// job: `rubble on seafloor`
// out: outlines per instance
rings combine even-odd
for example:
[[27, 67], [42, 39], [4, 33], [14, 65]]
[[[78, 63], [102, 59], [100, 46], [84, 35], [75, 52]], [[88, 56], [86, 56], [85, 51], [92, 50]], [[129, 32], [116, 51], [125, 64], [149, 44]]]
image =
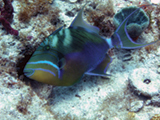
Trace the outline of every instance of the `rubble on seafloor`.
[[[73, 119], [80, 120], [84, 119], [89, 120], [91, 119], [104, 120], [155, 120], [160, 118], [160, 62], [160, 53], [159, 42], [153, 45], [144, 48], [132, 50], [125, 50], [111, 49], [109, 53], [113, 59], [107, 72], [112, 75], [107, 77], [98, 77], [85, 75], [81, 81], [73, 86], [65, 87], [58, 87], [44, 84], [31, 80], [30, 80], [23, 75], [23, 70], [24, 66], [23, 62], [29, 58], [25, 58], [31, 56], [31, 55], [42, 40], [58, 28], [63, 25], [67, 27], [72, 21], [74, 17], [81, 8], [88, 0], [39, 0], [14, 0], [12, 3], [14, 10], [13, 14], [14, 14], [13, 20], [10, 24], [12, 28], [18, 30], [19, 34], [16, 36], [12, 35], [7, 32], [2, 23], [0, 26], [0, 77], [0, 118], [6, 120], [15, 119], [26, 120], [31, 119], [40, 120], [71, 120]], [[151, 3], [147, 0], [140, 1], [134, 0], [130, 1], [126, 0], [114, 0], [116, 1], [108, 0], [95, 0], [89, 2], [86, 6], [84, 12], [84, 18], [94, 25], [101, 27], [100, 34], [106, 37], [110, 37], [113, 33], [115, 29], [113, 22], [113, 15], [123, 7], [128, 6], [135, 5], [139, 7]], [[158, 4], [146, 9], [152, 10], [152, 12], [148, 14], [151, 22], [149, 26], [139, 37], [138, 41], [151, 42], [160, 39], [160, 13], [160, 4], [157, 3], [152, 0], [150, 1]], [[0, 3], [2, 3], [0, 7], [3, 8], [3, 0], [1, 0]]]

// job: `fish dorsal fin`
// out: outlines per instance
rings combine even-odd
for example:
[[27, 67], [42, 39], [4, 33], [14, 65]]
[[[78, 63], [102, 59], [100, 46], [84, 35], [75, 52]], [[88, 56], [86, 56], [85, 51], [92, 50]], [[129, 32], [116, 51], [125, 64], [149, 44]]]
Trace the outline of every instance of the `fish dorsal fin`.
[[90, 32], [93, 32], [99, 34], [99, 28], [95, 26], [93, 26], [87, 23], [83, 20], [83, 13], [84, 7], [85, 7], [87, 3], [86, 3], [79, 12], [78, 14], [74, 19], [70, 26], [71, 27], [76, 27], [76, 26], [84, 28]]

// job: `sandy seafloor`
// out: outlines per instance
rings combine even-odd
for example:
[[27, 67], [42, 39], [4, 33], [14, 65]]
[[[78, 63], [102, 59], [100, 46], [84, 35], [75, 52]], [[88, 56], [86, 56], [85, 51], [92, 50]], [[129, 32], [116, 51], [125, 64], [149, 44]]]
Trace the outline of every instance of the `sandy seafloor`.
[[[78, 13], [75, 9], [80, 9], [86, 2], [86, 0], [79, 0], [80, 2], [73, 2], [62, 0], [54, 0], [50, 5], [52, 10], [58, 7], [61, 11], [58, 18], [61, 22], [54, 25], [48, 22], [49, 15], [39, 13], [35, 16], [32, 16], [29, 22], [27, 23], [18, 20], [18, 16], [20, 9], [20, 3], [18, 0], [14, 0], [12, 4], [14, 8], [14, 18], [11, 26], [19, 31], [19, 36], [17, 37], [9, 34], [4, 30], [2, 25], [0, 25], [0, 99], [0, 120], [51, 120], [128, 120], [151, 120], [160, 120], [160, 46], [159, 48], [160, 43], [157, 43], [147, 48], [143, 48], [132, 50], [122, 50], [112, 49], [112, 55], [113, 61], [110, 65], [107, 73], [112, 74], [108, 78], [85, 75], [79, 83], [69, 87], [58, 87], [39, 83], [32, 81], [30, 81], [22, 75], [18, 78], [16, 67], [17, 62], [24, 57], [23, 52], [31, 51], [47, 36], [59, 27], [65, 24], [69, 26], [74, 17], [67, 16], [66, 12], [71, 10], [74, 16]], [[154, 10], [153, 10], [151, 15], [152, 19], [150, 29], [147, 28], [139, 37], [140, 40], [144, 42], [151, 42], [160, 39], [160, 31], [155, 23], [160, 14], [155, 14], [157, 9], [156, 5]], [[134, 5], [138, 5], [139, 3], [144, 1], [135, 0], [131, 1], [125, 0], [113, 0], [113, 8], [115, 12], [126, 6]], [[94, 0], [90, 3], [96, 2], [100, 6], [107, 7], [107, 0]], [[93, 10], [91, 6], [88, 5], [85, 7], [91, 11]], [[86, 16], [87, 12], [84, 17]]]

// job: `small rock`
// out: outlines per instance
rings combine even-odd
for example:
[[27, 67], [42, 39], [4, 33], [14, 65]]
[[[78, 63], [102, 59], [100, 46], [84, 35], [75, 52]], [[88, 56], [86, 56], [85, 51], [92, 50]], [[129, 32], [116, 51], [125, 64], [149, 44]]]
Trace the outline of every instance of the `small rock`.
[[160, 0], [151, 0], [151, 2], [155, 4], [159, 4], [160, 2]]
[[160, 107], [160, 95], [158, 96], [156, 96], [152, 97], [151, 101], [151, 105], [155, 106]]
[[136, 113], [134, 112], [128, 112], [128, 115], [127, 116], [129, 120], [131, 120], [135, 118]]
[[129, 83], [131, 87], [132, 90], [133, 88], [133, 92], [134, 91], [139, 95], [143, 95], [148, 97], [152, 97], [158, 94], [159, 94], [160, 90], [160, 80], [159, 75], [155, 72], [149, 69], [143, 68], [138, 68], [134, 70], [133, 73], [132, 72], [129, 78]]
[[143, 108], [144, 102], [139, 100], [140, 101], [135, 101], [130, 104], [130, 106], [129, 111], [132, 112], [137, 112]]
[[112, 118], [107, 119], [109, 120], [120, 120], [120, 118], [116, 117], [112, 117]]
[[77, 0], [68, 0], [72, 3], [78, 2], [77, 1]]
[[151, 100], [147, 100], [145, 103], [146, 107], [147, 106], [151, 104]]
[[160, 66], [157, 70], [157, 74], [158, 72], [160, 75]]
[[127, 54], [123, 56], [122, 60], [125, 61], [130, 61], [132, 58], [131, 54]]
[[74, 17], [74, 13], [71, 11], [67, 11], [65, 15], [69, 16], [70, 17]]

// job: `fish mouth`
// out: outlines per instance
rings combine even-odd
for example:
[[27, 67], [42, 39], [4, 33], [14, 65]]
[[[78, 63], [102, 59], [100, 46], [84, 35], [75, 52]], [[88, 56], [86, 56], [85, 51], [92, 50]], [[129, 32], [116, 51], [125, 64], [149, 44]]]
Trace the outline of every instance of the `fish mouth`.
[[23, 73], [24, 73], [25, 76], [29, 77], [33, 75], [35, 71], [36, 70], [30, 69], [24, 69]]

